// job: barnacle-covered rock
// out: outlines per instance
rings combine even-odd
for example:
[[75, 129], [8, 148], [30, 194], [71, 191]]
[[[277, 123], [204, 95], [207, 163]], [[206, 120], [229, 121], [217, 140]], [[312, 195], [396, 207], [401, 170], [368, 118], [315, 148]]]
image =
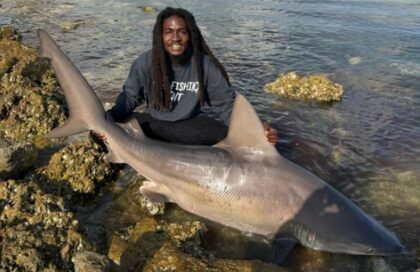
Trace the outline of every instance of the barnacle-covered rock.
[[54, 154], [50, 160], [48, 165], [38, 170], [36, 177], [43, 185], [50, 187], [54, 187], [57, 192], [70, 198], [75, 194], [91, 194], [97, 191], [98, 187], [111, 179], [116, 174], [116, 167], [107, 162], [103, 159], [105, 154], [99, 145], [88, 139], [75, 141]]
[[33, 144], [28, 142], [13, 143], [4, 139], [0, 138], [0, 179], [6, 179], [14, 177], [22, 177], [32, 166], [37, 156], [37, 150]]
[[293, 72], [282, 74], [273, 82], [266, 84], [264, 87], [266, 91], [280, 96], [294, 99], [315, 101], [322, 102], [339, 101], [343, 94], [343, 88], [340, 84], [334, 83], [325, 76], [320, 74], [305, 76], [300, 76]]
[[247, 261], [208, 259], [199, 259], [184, 253], [171, 242], [166, 242], [154, 255], [147, 263], [143, 270], [144, 272], [165, 271], [191, 271], [214, 272], [250, 272], [254, 271], [275, 272], [285, 271], [281, 267], [263, 263], [259, 261]]
[[195, 221], [191, 222], [187, 221], [180, 224], [170, 223], [166, 229], [166, 231], [174, 242], [176, 246], [180, 248], [185, 252], [187, 252], [191, 254], [200, 256], [204, 254], [201, 245], [201, 240], [203, 236], [207, 230], [205, 224], [199, 221]]
[[21, 41], [22, 37], [16, 30], [14, 27], [10, 26], [4, 26], [0, 28], [0, 40], [12, 40]]
[[77, 221], [73, 213], [69, 211], [62, 197], [51, 194], [40, 187], [35, 181], [10, 180], [0, 182], [0, 269], [8, 271], [73, 271], [73, 266], [71, 259], [77, 251], [83, 248], [94, 250], [92, 246], [77, 229]]
[[63, 23], [62, 26], [63, 29], [66, 30], [74, 30], [80, 27], [81, 26], [91, 23], [95, 22], [94, 21], [93, 19], [77, 19], [75, 20]]
[[140, 9], [145, 13], [153, 13], [157, 11], [158, 10], [154, 7], [150, 6], [139, 6]]
[[79, 271], [84, 272], [82, 271], [97, 272], [109, 272], [116, 271], [116, 268], [113, 262], [107, 257], [103, 255], [98, 254], [98, 253], [86, 250], [82, 250], [76, 254], [72, 261], [73, 261], [75, 267], [75, 271]]
[[142, 268], [146, 262], [160, 247], [168, 238], [165, 232], [161, 231], [161, 223], [162, 223], [151, 217], [146, 217], [141, 219], [133, 225], [126, 228], [120, 228], [113, 233], [111, 238], [108, 253], [108, 257], [112, 259], [116, 263], [117, 263], [122, 271], [126, 271], [135, 268]]
[[0, 133], [7, 138], [20, 141], [31, 141], [44, 135], [60, 124], [64, 123], [65, 117], [64, 97], [50, 67], [49, 61], [44, 58], [40, 58], [35, 49], [26, 47], [17, 40], [8, 40], [4, 39], [0, 41]]

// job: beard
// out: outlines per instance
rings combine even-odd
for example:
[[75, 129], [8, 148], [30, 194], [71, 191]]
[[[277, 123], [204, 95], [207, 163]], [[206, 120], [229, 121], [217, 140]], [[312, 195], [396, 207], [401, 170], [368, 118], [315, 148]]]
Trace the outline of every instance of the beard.
[[193, 53], [191, 47], [189, 47], [182, 55], [176, 56], [169, 55], [170, 64], [178, 66], [178, 65], [182, 65], [181, 66], [186, 64], [191, 60], [192, 54]]

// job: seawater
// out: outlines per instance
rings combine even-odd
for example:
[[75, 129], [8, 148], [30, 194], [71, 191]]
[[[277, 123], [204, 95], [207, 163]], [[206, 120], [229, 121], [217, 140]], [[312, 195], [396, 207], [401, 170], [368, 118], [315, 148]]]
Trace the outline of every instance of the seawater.
[[[278, 150], [284, 156], [319, 176], [342, 192], [397, 234], [410, 251], [419, 246], [420, 230], [420, 2], [415, 0], [335, 1], [331, 0], [297, 1], [272, 0], [250, 1], [217, 0], [204, 2], [196, 0], [158, 1], [139, 1], [81, 0], [77, 1], [49, 0], [17, 0], [13, 1], [0, 1], [0, 25], [13, 25], [23, 34], [25, 43], [37, 46], [36, 29], [43, 28], [49, 32], [81, 71], [104, 101], [113, 102], [120, 91], [132, 63], [139, 54], [151, 47], [152, 29], [157, 13], [143, 13], [139, 5], [150, 5], [160, 10], [167, 6], [184, 7], [193, 13], [210, 47], [225, 66], [237, 91], [248, 97], [262, 118], [268, 120], [279, 132]], [[295, 71], [301, 74], [323, 73], [344, 86], [344, 96], [341, 102], [329, 104], [310, 103], [279, 98], [263, 91], [263, 85], [274, 80], [280, 73]], [[73, 29], [64, 29], [65, 24], [79, 22], [79, 26]], [[398, 263], [408, 269], [413, 266]]]

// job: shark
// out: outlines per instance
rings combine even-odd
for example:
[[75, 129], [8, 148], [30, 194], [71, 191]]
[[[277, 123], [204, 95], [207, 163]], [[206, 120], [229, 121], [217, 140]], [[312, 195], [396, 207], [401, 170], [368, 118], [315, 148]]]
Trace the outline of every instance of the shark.
[[105, 158], [111, 162], [128, 164], [147, 179], [140, 189], [142, 194], [155, 202], [172, 202], [188, 212], [235, 229], [260, 236], [272, 241], [286, 241], [289, 249], [297, 243], [316, 250], [331, 252], [361, 255], [375, 255], [386, 256], [403, 254], [405, 249], [395, 234], [365, 212], [344, 195], [320, 178], [282, 156], [273, 145], [267, 141], [262, 124], [256, 112], [244, 96], [238, 94], [234, 103], [228, 134], [225, 139], [212, 146], [198, 146], [173, 144], [154, 140], [146, 137], [135, 120], [131, 119], [121, 125], [107, 119], [102, 103], [84, 77], [45, 30], [37, 30], [40, 41], [40, 55], [50, 59], [52, 67], [61, 86], [69, 109], [69, 117], [65, 124], [48, 133], [46, 137], [63, 137], [92, 130], [103, 132], [106, 136], [109, 152]]

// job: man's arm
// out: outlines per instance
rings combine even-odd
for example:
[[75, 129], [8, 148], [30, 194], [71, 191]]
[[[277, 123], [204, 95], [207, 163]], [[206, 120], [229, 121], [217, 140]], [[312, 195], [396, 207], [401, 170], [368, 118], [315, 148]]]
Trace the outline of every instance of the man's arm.
[[143, 103], [145, 99], [144, 96], [145, 76], [142, 70], [140, 65], [142, 60], [139, 57], [132, 65], [127, 79], [123, 87], [122, 91], [117, 98], [115, 104], [107, 113], [114, 121], [119, 122], [123, 122], [132, 112], [135, 108]]
[[[142, 71], [140, 64], [145, 61], [140, 56], [131, 66], [129, 74], [122, 91], [117, 98], [115, 105], [111, 109], [106, 112], [107, 117], [117, 122], [123, 122], [132, 112], [137, 106], [141, 105], [144, 101], [144, 93], [145, 75]], [[105, 134], [99, 131], [89, 131], [93, 139], [102, 142], [106, 142], [106, 138]]]

